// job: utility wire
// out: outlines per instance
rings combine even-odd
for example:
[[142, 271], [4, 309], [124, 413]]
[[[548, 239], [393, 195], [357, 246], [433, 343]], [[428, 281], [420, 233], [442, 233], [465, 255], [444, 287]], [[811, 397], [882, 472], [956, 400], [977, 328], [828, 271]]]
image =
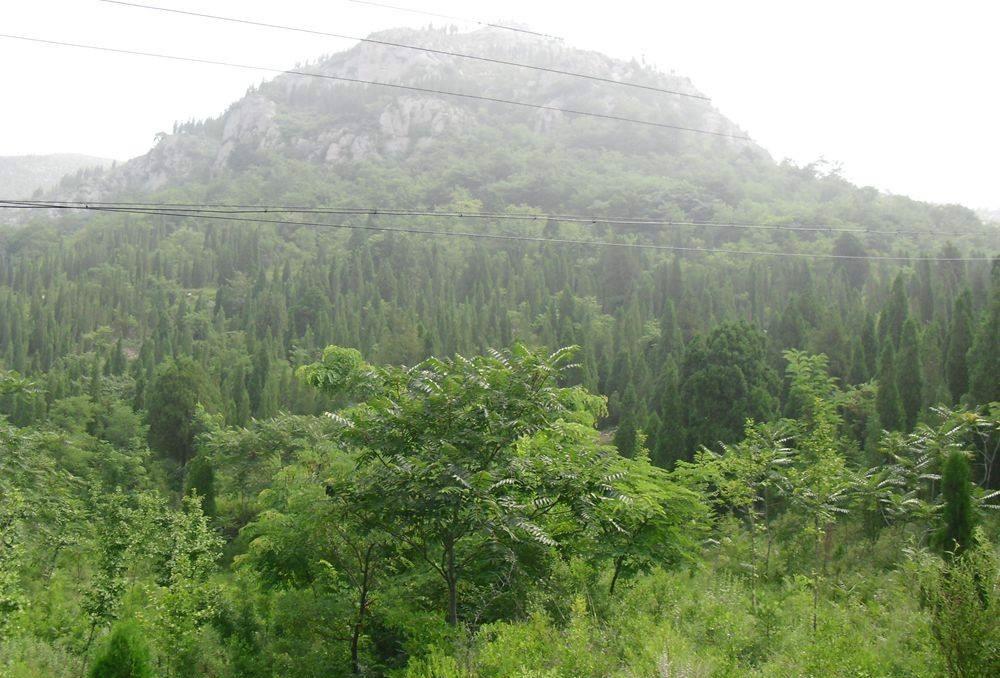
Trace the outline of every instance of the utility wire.
[[298, 221], [229, 216], [218, 214], [204, 214], [181, 209], [175, 210], [105, 207], [86, 205], [70, 206], [53, 203], [49, 207], [53, 209], [61, 209], [188, 218], [234, 222], [320, 228], [355, 230], [458, 238], [526, 242], [563, 245], [578, 245], [590, 247], [606, 247], [691, 253], [719, 253], [737, 255], [829, 259], [907, 261], [957, 262], [990, 261], [992, 257], [913, 257], [882, 255], [850, 255], [777, 251], [740, 250], [733, 249], [646, 244], [625, 242], [597, 241], [461, 231], [444, 231], [412, 227], [392, 227], [369, 224], [334, 224], [322, 222]]
[[112, 53], [164, 59], [176, 61], [231, 67], [257, 71], [319, 78], [336, 81], [385, 87], [431, 94], [450, 96], [486, 102], [497, 103], [534, 109], [558, 112], [571, 115], [617, 121], [659, 128], [676, 130], [746, 141], [751, 141], [750, 137], [722, 132], [680, 126], [654, 121], [638, 119], [615, 115], [569, 109], [548, 105], [531, 103], [494, 97], [427, 88], [410, 85], [398, 84], [295, 70], [288, 70], [200, 58], [164, 54], [45, 39], [26, 36], [0, 33], [0, 38], [19, 40], [35, 43], [84, 49]]
[[528, 221], [550, 221], [598, 225], [625, 226], [702, 227], [825, 233], [854, 233], [872, 235], [916, 236], [990, 236], [986, 231], [962, 231], [938, 232], [926, 230], [855, 228], [845, 226], [796, 224], [767, 224], [758, 222], [678, 220], [555, 214], [519, 214], [492, 212], [360, 207], [308, 207], [273, 205], [250, 205], [211, 203], [108, 202], [96, 201], [41, 201], [0, 199], [0, 207], [15, 207], [27, 209], [51, 209], [53, 205], [69, 208], [76, 206], [92, 206], [112, 209], [121, 208], [163, 208], [202, 213], [241, 214], [329, 214], [347, 216], [393, 216]]
[[478, 20], [443, 14], [363, 0], [346, 0], [351, 3], [393, 10], [463, 22], [476, 24], [482, 26], [528, 34], [560, 41], [564, 38], [548, 34], [537, 32], [526, 29], [499, 24], [480, 21]]
[[233, 23], [349, 40], [378, 45], [419, 51], [434, 54], [473, 60], [495, 64], [533, 70], [663, 93], [707, 101], [711, 101], [709, 97], [691, 93], [582, 73], [482, 56], [418, 46], [378, 39], [353, 36], [305, 28], [183, 10], [117, 0], [98, 0], [103, 3], [170, 13]]

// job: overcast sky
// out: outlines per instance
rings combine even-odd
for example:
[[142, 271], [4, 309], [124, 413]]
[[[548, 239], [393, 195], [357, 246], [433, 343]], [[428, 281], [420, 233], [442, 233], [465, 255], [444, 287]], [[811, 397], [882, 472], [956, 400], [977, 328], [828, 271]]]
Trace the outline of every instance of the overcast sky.
[[[724, 112], [779, 160], [786, 157], [803, 165], [821, 157], [842, 165], [845, 177], [862, 184], [931, 201], [1000, 208], [1000, 49], [1000, 4], [986, 0], [939, 2], [880, 0], [807, 1], [621, 0], [610, 2], [511, 0], [484, 2], [450, 0], [383, 0], [390, 4], [490, 21], [516, 21], [565, 38], [570, 45], [600, 50], [621, 58], [637, 57], [690, 78]], [[0, 155], [72, 152], [123, 159], [146, 152], [158, 131], [169, 131], [174, 121], [216, 116], [261, 78], [260, 74], [234, 69], [107, 54], [0, 39]], [[350, 47], [350, 42], [254, 27], [232, 25], [85, 0], [0, 1], [0, 32], [284, 68]], [[308, 27], [360, 36], [393, 26], [455, 23], [341, 0], [137, 0], [156, 5]]]

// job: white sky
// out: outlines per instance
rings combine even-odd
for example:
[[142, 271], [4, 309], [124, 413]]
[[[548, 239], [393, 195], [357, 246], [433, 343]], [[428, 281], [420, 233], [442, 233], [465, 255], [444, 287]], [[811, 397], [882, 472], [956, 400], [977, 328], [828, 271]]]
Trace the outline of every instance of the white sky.
[[[823, 157], [841, 165], [851, 181], [936, 202], [958, 202], [975, 207], [1000, 207], [1000, 49], [1000, 4], [991, 1], [855, 0], [826, 1], [618, 0], [614, 2], [545, 1], [382, 0], [391, 4], [491, 21], [516, 21], [564, 37], [570, 45], [600, 50], [621, 58], [641, 57], [665, 70], [688, 76], [725, 113], [779, 159], [787, 157], [801, 164]], [[0, 39], [0, 155], [71, 152], [124, 159], [146, 152], [158, 131], [169, 131], [174, 121], [216, 116], [262, 75], [242, 70], [99, 53]], [[350, 42], [268, 29], [235, 25], [83, 0], [0, 0], [0, 32], [284, 68], [350, 47]], [[451, 22], [337, 0], [138, 0], [161, 6], [302, 26], [360, 36], [393, 26]]]

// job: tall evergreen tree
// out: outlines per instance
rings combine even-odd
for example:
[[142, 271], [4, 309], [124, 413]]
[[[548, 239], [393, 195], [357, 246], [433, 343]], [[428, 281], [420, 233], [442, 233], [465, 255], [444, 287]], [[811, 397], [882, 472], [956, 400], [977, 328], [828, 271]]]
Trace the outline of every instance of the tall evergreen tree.
[[971, 292], [966, 288], [958, 297], [955, 304], [951, 326], [948, 338], [946, 365], [946, 371], [947, 381], [953, 402], [959, 402], [969, 389], [969, 373], [967, 359], [967, 355], [972, 343], [972, 307]]
[[937, 536], [939, 548], [945, 553], [959, 555], [972, 545], [974, 529], [976, 522], [971, 493], [972, 487], [970, 478], [971, 474], [969, 464], [964, 451], [954, 450], [947, 456], [942, 472], [942, 495], [944, 500], [943, 525]]
[[923, 392], [924, 384], [919, 341], [916, 322], [910, 317], [904, 325], [901, 337], [897, 371], [897, 385], [904, 415], [904, 431], [912, 431], [916, 424], [919, 413], [923, 403]]
[[890, 431], [899, 431], [905, 426], [905, 417], [897, 385], [895, 365], [895, 354], [891, 342], [886, 342], [879, 361], [879, 367], [876, 403], [876, 408], [880, 422], [883, 428]]
[[893, 282], [890, 296], [880, 315], [878, 328], [879, 338], [883, 345], [887, 340], [892, 342], [894, 348], [898, 348], [904, 324], [909, 314], [904, 282], [902, 272], [898, 272]]
[[969, 390], [972, 402], [980, 405], [992, 402], [1000, 402], [1000, 258], [994, 260], [992, 271], [992, 282], [989, 303], [976, 330], [972, 346], [968, 354]]
[[197, 431], [196, 416], [197, 407], [208, 402], [210, 389], [201, 367], [189, 357], [166, 362], [157, 372], [146, 396], [149, 430], [148, 437], [151, 448], [183, 466], [191, 459], [194, 453], [195, 436]]

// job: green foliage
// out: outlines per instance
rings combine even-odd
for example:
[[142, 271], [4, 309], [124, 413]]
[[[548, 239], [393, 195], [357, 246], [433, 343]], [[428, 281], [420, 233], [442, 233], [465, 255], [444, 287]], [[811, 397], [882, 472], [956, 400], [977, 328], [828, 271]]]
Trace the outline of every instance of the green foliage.
[[215, 475], [211, 460], [205, 455], [198, 454], [186, 468], [184, 491], [186, 495], [194, 494], [200, 499], [203, 513], [210, 518], [215, 518], [217, 511], [216, 504]]
[[972, 346], [968, 354], [968, 361], [971, 399], [974, 404], [984, 405], [993, 402], [1000, 402], [1000, 260], [994, 260], [992, 269], [990, 298], [986, 309], [976, 331]]
[[947, 675], [957, 678], [986, 678], [1000, 673], [1000, 571], [996, 555], [987, 548], [969, 548], [957, 557], [947, 562], [934, 558], [927, 558], [921, 565], [922, 594], [926, 605], [930, 610], [934, 637], [944, 658]]
[[148, 415], [150, 447], [156, 451], [183, 466], [195, 455], [195, 438], [198, 432], [197, 414], [199, 405], [212, 404], [208, 397], [209, 387], [205, 379], [203, 370], [191, 359], [184, 358], [164, 364], [157, 370], [146, 397]]
[[943, 525], [937, 538], [938, 547], [947, 554], [960, 555], [973, 545], [973, 533], [976, 522], [972, 501], [972, 486], [968, 461], [964, 452], [959, 450], [950, 452], [944, 462], [941, 480], [941, 491], [944, 501], [942, 521]]
[[886, 343], [879, 358], [879, 365], [876, 407], [880, 423], [885, 430], [892, 431], [898, 431], [903, 429], [905, 425], [905, 415], [902, 402], [897, 384], [897, 373], [895, 365], [895, 353], [891, 343]]
[[734, 442], [742, 431], [746, 419], [765, 421], [771, 418], [777, 410], [778, 379], [767, 361], [765, 338], [759, 330], [743, 322], [723, 325], [713, 330], [704, 343], [696, 339], [686, 350], [682, 372], [681, 399], [685, 406], [685, 419], [688, 451], [704, 445], [712, 446], [717, 442]]
[[972, 344], [972, 302], [970, 290], [964, 290], [957, 298], [952, 315], [952, 321], [948, 337], [946, 367], [947, 382], [953, 402], [959, 402], [969, 389], [969, 369], [967, 359], [967, 355]]
[[150, 653], [141, 628], [134, 622], [122, 622], [116, 625], [93, 662], [88, 674], [89, 678], [150, 678], [154, 675]]
[[[601, 496], [608, 495], [613, 456], [598, 444], [593, 422], [603, 409], [603, 401], [577, 388], [559, 388], [555, 382], [571, 351], [564, 349], [547, 356], [516, 345], [512, 350], [477, 358], [431, 359], [411, 369], [383, 368], [384, 375], [371, 388], [375, 395], [362, 404], [341, 412], [343, 440], [358, 450], [360, 463], [378, 468], [365, 503], [377, 501], [392, 537], [433, 569], [447, 587], [447, 620], [454, 625], [459, 619], [459, 584], [472, 570], [505, 561], [516, 564], [525, 557], [524, 548], [558, 548], [562, 531], [571, 531], [573, 521], [585, 519]], [[306, 377], [335, 393], [356, 386], [356, 368], [343, 369], [340, 359], [311, 366]], [[348, 354], [327, 350], [326, 356]]]

